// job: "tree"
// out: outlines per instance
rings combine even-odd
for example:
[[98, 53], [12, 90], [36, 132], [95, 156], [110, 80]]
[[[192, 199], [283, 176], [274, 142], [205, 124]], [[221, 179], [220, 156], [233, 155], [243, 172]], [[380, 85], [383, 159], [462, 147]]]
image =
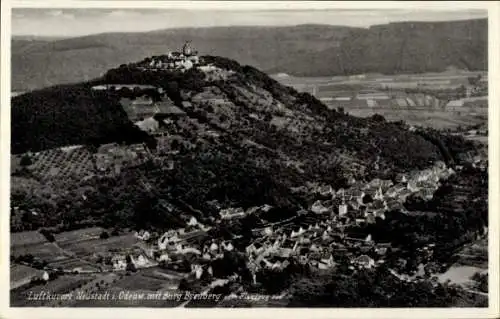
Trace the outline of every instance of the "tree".
[[33, 163], [31, 158], [28, 154], [24, 154], [26, 155], [23, 155], [20, 161], [20, 165], [24, 167], [27, 166], [32, 165]]
[[384, 116], [383, 116], [379, 114], [375, 114], [372, 116], [372, 120], [378, 122], [385, 122], [385, 120]]
[[366, 194], [366, 196], [365, 194], [362, 200], [364, 204], [372, 203], [373, 202], [373, 198], [370, 194]]
[[137, 269], [134, 263], [130, 262], [128, 264], [127, 262], [126, 271], [129, 272], [136, 272], [137, 270]]
[[41, 229], [40, 232], [49, 242], [53, 242], [55, 241], [55, 237], [49, 230], [45, 229]]
[[100, 234], [99, 238], [100, 236], [100, 239], [107, 239], [109, 238], [109, 234], [105, 231], [104, 231]]
[[182, 278], [180, 282], [179, 283], [178, 289], [181, 291], [186, 291], [190, 289], [188, 281], [187, 282], [186, 278]]

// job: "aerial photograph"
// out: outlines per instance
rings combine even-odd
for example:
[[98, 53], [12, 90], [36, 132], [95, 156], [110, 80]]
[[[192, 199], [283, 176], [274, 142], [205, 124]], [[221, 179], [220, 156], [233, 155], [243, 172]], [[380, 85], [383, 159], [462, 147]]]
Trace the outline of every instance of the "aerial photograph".
[[193, 4], [191, 9], [143, 8], [13, 8], [11, 12], [10, 101], [10, 307], [297, 308], [488, 308], [488, 10], [451, 8], [341, 9], [199, 9]]

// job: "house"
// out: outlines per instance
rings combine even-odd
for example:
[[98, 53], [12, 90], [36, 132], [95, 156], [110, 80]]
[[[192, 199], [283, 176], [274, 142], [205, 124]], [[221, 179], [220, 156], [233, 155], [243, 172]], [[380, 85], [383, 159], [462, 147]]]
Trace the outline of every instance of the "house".
[[313, 205], [312, 204], [311, 211], [317, 214], [323, 214], [328, 212], [329, 210], [328, 208], [322, 205], [321, 201], [317, 200]]
[[331, 254], [328, 255], [330, 256], [326, 258], [326, 256], [323, 257], [319, 260], [318, 264], [318, 268], [321, 270], [327, 270], [333, 268], [335, 265], [335, 263]]
[[302, 235], [306, 232], [301, 226], [297, 232], [296, 232], [292, 230], [290, 237], [293, 238], [294, 238], [298, 237]]
[[366, 223], [366, 220], [363, 218], [355, 218], [355, 221], [356, 225], [362, 225]]
[[320, 194], [322, 196], [327, 196], [334, 195], [335, 193], [333, 189], [330, 185], [326, 185], [324, 186], [319, 186], [316, 190], [316, 192]]
[[384, 208], [382, 209], [375, 209], [371, 211], [372, 215], [375, 221], [376, 218], [380, 218], [384, 220], [385, 220], [385, 213], [386, 209]]
[[313, 252], [319, 252], [321, 250], [320, 247], [319, 248], [316, 244], [312, 244], [309, 248], [310, 251]]
[[343, 204], [339, 205], [339, 216], [342, 216], [347, 214], [348, 210], [348, 209], [346, 204]]
[[255, 243], [251, 243], [250, 245], [245, 248], [245, 250], [246, 254], [250, 256], [250, 255], [254, 254], [257, 250], [257, 249], [254, 244]]
[[126, 257], [123, 255], [114, 255], [111, 260], [113, 267], [114, 270], [116, 271], [125, 270], [127, 266]]
[[161, 250], [165, 250], [169, 244], [170, 245], [175, 244], [179, 242], [180, 240], [176, 231], [171, 230], [167, 232], [158, 239], [158, 248]]
[[202, 266], [198, 264], [191, 264], [191, 273], [195, 275], [196, 279], [200, 279], [204, 271]]
[[293, 253], [294, 255], [294, 250], [290, 248], [278, 248], [276, 252], [276, 256], [278, 256], [282, 258], [289, 258]]
[[140, 267], [144, 267], [150, 264], [149, 260], [143, 255], [142, 254], [135, 258], [132, 256], [131, 255], [131, 260], [134, 265], [138, 268]]
[[365, 239], [365, 242], [372, 242], [372, 240], [373, 242], [372, 237], [370, 233]]
[[188, 222], [187, 225], [190, 226], [196, 226], [198, 225], [198, 221], [197, 220], [193, 215]]
[[385, 255], [387, 253], [388, 249], [388, 247], [376, 247], [375, 250], [376, 253], [380, 255]]
[[362, 267], [367, 268], [371, 268], [375, 266], [375, 263], [373, 259], [366, 255], [362, 255], [354, 259], [354, 263]]
[[362, 204], [362, 200], [365, 195], [365, 192], [359, 189], [354, 189], [352, 188], [345, 191], [345, 197], [348, 199], [352, 199]]
[[407, 175], [402, 173], [398, 173], [395, 178], [396, 183], [405, 183], [409, 180], [408, 179]]
[[214, 242], [212, 242], [212, 245], [211, 243], [209, 250], [210, 248], [210, 251], [214, 252], [219, 250], [219, 246]]
[[240, 218], [246, 216], [246, 215], [245, 211], [241, 208], [233, 209], [235, 208], [227, 208], [229, 209], [224, 209], [219, 212], [220, 215], [222, 219], [229, 219]]
[[148, 231], [143, 231], [142, 229], [139, 233], [135, 232], [134, 235], [138, 239], [146, 241], [150, 239], [151, 235]]
[[373, 224], [376, 222], [375, 215], [374, 213], [367, 213], [366, 218], [366, 223]]
[[225, 243], [227, 242], [223, 242], [222, 244], [222, 248], [227, 251], [231, 251], [234, 250], [234, 247], [231, 242]]
[[400, 193], [399, 194], [399, 200], [404, 202], [408, 196], [409, 196], [413, 193], [409, 190], [404, 190]]
[[427, 200], [431, 200], [433, 198], [435, 190], [434, 189], [426, 188], [425, 188], [421, 190], [421, 192], [422, 196]]
[[168, 254], [167, 253], [163, 253], [163, 255], [162, 253], [158, 260], [160, 261], [164, 261], [166, 262], [170, 261], [170, 258]]
[[407, 185], [407, 189], [411, 192], [416, 192], [420, 190], [420, 189], [417, 184], [418, 180], [410, 180]]
[[263, 231], [262, 230], [262, 235], [265, 236], [271, 236], [273, 235], [273, 231], [272, 227], [265, 227]]
[[383, 200], [384, 198], [383, 194], [382, 187], [378, 187], [373, 198], [376, 200]]
[[308, 256], [306, 255], [300, 255], [298, 259], [298, 262], [303, 265], [307, 264], [308, 260]]
[[356, 199], [352, 199], [354, 200], [350, 200], [347, 202], [350, 207], [354, 210], [359, 210], [362, 204], [360, 204], [360, 202]]

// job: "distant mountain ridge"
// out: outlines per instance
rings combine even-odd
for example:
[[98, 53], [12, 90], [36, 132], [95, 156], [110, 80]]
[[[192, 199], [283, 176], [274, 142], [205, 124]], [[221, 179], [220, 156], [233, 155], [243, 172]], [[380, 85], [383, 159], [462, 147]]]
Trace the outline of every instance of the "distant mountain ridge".
[[366, 73], [383, 73], [388, 74], [409, 73], [440, 72], [444, 71], [449, 67], [456, 67], [469, 70], [487, 70], [488, 48], [487, 19], [482, 19], [445, 22], [400, 22], [373, 26], [368, 29], [361, 29], [350, 32], [343, 40], [340, 47], [327, 49], [310, 55], [307, 60], [300, 61], [296, 60], [285, 63], [269, 71], [273, 73], [282, 72], [300, 76], [309, 76], [346, 75]]
[[284, 73], [301, 76], [313, 76], [351, 74], [369, 72], [388, 73], [442, 71], [451, 65], [472, 70], [487, 70], [487, 19], [443, 22], [405, 22], [373, 26], [367, 29], [340, 26], [307, 24], [290, 27], [224, 27], [171, 29], [139, 33], [108, 33], [53, 41], [41, 40], [12, 39], [12, 90], [19, 91], [31, 90], [57, 84], [74, 83], [100, 76], [102, 71], [150, 55], [158, 55], [178, 47], [186, 40], [191, 40], [200, 53], [227, 57], [238, 61], [243, 64], [253, 65], [269, 73]]

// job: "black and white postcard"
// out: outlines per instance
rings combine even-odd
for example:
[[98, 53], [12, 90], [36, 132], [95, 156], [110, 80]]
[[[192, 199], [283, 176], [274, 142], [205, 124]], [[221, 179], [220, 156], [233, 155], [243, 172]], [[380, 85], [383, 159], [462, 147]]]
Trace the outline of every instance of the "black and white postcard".
[[[409, 312], [390, 313], [395, 308], [408, 308], [424, 317], [495, 317], [498, 313], [498, 216], [488, 215], [498, 197], [497, 166], [488, 138], [498, 129], [493, 123], [494, 71], [498, 71], [498, 53], [491, 52], [494, 40], [498, 51], [498, 2], [377, 3], [307, 2], [97, 1], [19, 2], [2, 3], [2, 221], [5, 304], [1, 317], [69, 317], [92, 317], [85, 308], [101, 317], [143, 317], [145, 309], [164, 318], [168, 311], [185, 311], [187, 315], [225, 317], [229, 307], [258, 316], [275, 316], [272, 311], [281, 307], [280, 316], [347, 316], [407, 316]], [[329, 308], [342, 308], [342, 312], [329, 312]]]

